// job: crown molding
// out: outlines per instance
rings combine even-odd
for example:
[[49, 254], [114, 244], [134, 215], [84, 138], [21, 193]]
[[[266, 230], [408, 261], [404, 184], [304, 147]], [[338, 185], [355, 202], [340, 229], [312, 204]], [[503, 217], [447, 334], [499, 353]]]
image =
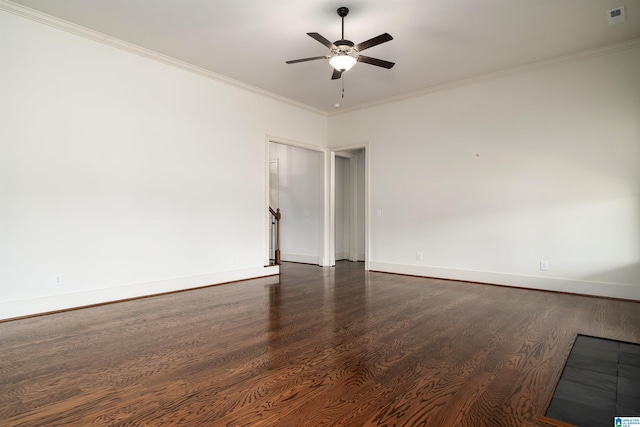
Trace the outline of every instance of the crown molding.
[[393, 103], [404, 100], [428, 95], [434, 93], [456, 88], [470, 85], [481, 82], [495, 80], [504, 77], [528, 72], [551, 67], [562, 64], [581, 60], [592, 57], [610, 54], [621, 51], [640, 47], [640, 38], [636, 38], [630, 40], [597, 48], [590, 49], [550, 59], [501, 70], [468, 78], [430, 87], [417, 91], [366, 103], [336, 111], [328, 112], [328, 116], [334, 116], [356, 111]]
[[104, 34], [15, 3], [9, 0], [0, 0], [0, 10], [8, 12], [97, 42], [175, 67], [210, 79], [225, 84], [293, 106], [323, 116], [334, 116], [393, 103], [404, 100], [428, 95], [434, 93], [513, 75], [550, 67], [565, 63], [640, 47], [640, 38], [637, 38], [606, 46], [582, 51], [550, 59], [523, 65], [429, 87], [424, 89], [379, 100], [361, 104], [336, 111], [326, 111], [309, 105], [239, 81], [191, 64]]
[[8, 0], [0, 0], [0, 10], [76, 35], [140, 56], [193, 73], [212, 80], [274, 100], [324, 116], [329, 116], [326, 111], [311, 106], [274, 93], [242, 82], [171, 57], [104, 34], [15, 3]]

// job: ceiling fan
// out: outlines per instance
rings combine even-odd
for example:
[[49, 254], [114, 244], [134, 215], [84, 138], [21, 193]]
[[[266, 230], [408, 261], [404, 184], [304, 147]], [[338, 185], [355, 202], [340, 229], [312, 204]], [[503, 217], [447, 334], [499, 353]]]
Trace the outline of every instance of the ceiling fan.
[[329, 59], [330, 64], [335, 67], [331, 79], [338, 79], [342, 77], [342, 73], [350, 69], [357, 62], [365, 63], [389, 69], [393, 67], [395, 63], [358, 54], [359, 52], [394, 39], [387, 32], [358, 44], [354, 44], [352, 41], [344, 39], [344, 17], [348, 15], [349, 11], [348, 7], [341, 7], [336, 10], [338, 14], [342, 19], [342, 39], [332, 43], [320, 34], [316, 33], [306, 33], [311, 37], [330, 49], [331, 55], [326, 55], [299, 59], [286, 61], [287, 64], [291, 64], [322, 59]]

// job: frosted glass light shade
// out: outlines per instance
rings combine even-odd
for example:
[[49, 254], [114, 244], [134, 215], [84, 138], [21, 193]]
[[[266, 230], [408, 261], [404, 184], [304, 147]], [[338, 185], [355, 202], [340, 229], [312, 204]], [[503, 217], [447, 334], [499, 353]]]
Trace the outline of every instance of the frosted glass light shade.
[[329, 62], [336, 70], [341, 71], [346, 71], [353, 67], [357, 61], [354, 57], [348, 55], [342, 54], [344, 55], [337, 55], [331, 58]]

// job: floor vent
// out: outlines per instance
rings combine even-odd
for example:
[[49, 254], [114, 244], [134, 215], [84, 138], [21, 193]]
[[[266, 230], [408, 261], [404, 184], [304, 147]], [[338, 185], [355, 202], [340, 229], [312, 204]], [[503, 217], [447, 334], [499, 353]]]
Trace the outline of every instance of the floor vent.
[[568, 358], [545, 417], [551, 421], [556, 420], [563, 423], [583, 427], [613, 426], [615, 417], [640, 417], [640, 345], [581, 335], [578, 335]]

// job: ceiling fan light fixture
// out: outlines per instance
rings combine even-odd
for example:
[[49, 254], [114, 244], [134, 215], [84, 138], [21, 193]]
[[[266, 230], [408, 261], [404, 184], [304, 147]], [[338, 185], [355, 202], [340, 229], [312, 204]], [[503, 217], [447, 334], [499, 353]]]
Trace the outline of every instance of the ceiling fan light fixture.
[[355, 57], [345, 54], [338, 54], [330, 59], [330, 64], [338, 71], [342, 71], [342, 72], [346, 71], [350, 69], [354, 66], [357, 61]]
[[349, 70], [354, 66], [356, 62], [360, 62], [388, 69], [393, 67], [395, 63], [367, 56], [361, 55], [360, 52], [394, 39], [389, 33], [384, 33], [356, 45], [351, 41], [344, 38], [344, 19], [350, 11], [347, 7], [341, 7], [336, 10], [342, 21], [342, 38], [333, 43], [318, 33], [312, 32], [306, 34], [329, 49], [329, 55], [318, 56], [286, 61], [287, 64], [293, 64], [303, 62], [325, 59], [329, 59], [330, 64], [334, 69], [331, 76], [331, 80], [341, 79], [345, 71]]

